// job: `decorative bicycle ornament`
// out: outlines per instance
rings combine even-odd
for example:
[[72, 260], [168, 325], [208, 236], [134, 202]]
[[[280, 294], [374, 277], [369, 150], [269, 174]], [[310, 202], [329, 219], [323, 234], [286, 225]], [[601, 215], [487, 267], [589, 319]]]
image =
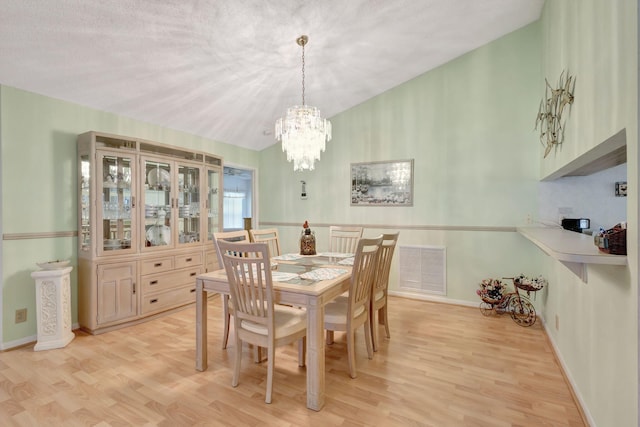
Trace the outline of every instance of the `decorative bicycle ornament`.
[[484, 279], [480, 284], [477, 293], [483, 301], [480, 304], [480, 310], [483, 315], [488, 316], [494, 313], [499, 314], [508, 313], [517, 324], [524, 327], [531, 326], [535, 323], [537, 318], [534, 306], [530, 301], [528, 297], [519, 293], [519, 289], [526, 291], [528, 296], [532, 292], [536, 292], [542, 289], [549, 282], [541, 276], [533, 279], [528, 278], [521, 273], [519, 276], [511, 278], [502, 278], [512, 281], [514, 286], [514, 292], [507, 292], [507, 284], [499, 279]]

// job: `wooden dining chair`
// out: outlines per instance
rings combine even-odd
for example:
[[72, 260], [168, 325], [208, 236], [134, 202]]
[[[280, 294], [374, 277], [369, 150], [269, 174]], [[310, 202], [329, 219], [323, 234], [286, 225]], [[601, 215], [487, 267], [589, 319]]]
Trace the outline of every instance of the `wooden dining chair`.
[[325, 306], [324, 327], [327, 331], [326, 335], [327, 344], [333, 344], [333, 331], [346, 331], [349, 372], [352, 379], [357, 377], [355, 359], [355, 332], [357, 328], [364, 325], [365, 338], [368, 356], [370, 360], [373, 356], [371, 340], [370, 317], [369, 312], [370, 308], [371, 288], [376, 266], [377, 256], [382, 240], [382, 236], [372, 239], [360, 239], [355, 250], [354, 262], [348, 296], [340, 296]]
[[[220, 232], [213, 233], [214, 243], [217, 253], [218, 265], [220, 269], [224, 269], [223, 260], [218, 243], [220, 240], [236, 242], [241, 241], [249, 242], [250, 238], [249, 233], [245, 230], [238, 230], [240, 231]], [[225, 294], [222, 294], [223, 320], [223, 330], [222, 349], [227, 349], [230, 325], [230, 320], [232, 313], [232, 308], [229, 304], [229, 296]]]
[[358, 241], [362, 236], [363, 232], [363, 227], [351, 226], [330, 226], [329, 231], [329, 252], [346, 253], [355, 253]]
[[281, 251], [280, 247], [278, 230], [275, 228], [270, 228], [268, 229], [253, 229], [249, 230], [251, 241], [256, 242], [265, 242], [268, 244], [269, 252], [269, 256], [272, 258], [281, 255]]
[[372, 334], [373, 351], [378, 351], [378, 324], [384, 324], [387, 339], [390, 335], [387, 307], [387, 297], [390, 267], [399, 236], [399, 232], [394, 233], [383, 234], [374, 276], [371, 295], [370, 306], [370, 322]]
[[232, 383], [233, 388], [238, 386], [242, 355], [242, 342], [251, 343], [258, 347], [266, 348], [268, 353], [267, 384], [265, 402], [271, 404], [275, 354], [275, 347], [298, 341], [298, 365], [305, 366], [306, 310], [274, 304], [271, 267], [268, 247], [267, 243], [243, 243], [227, 242], [222, 240], [218, 242], [229, 283], [232, 304], [234, 309], [235, 362]]

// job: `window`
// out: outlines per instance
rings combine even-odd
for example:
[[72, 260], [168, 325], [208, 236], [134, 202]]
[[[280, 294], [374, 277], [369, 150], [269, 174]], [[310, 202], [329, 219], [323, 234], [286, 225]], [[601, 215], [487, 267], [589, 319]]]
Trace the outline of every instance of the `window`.
[[252, 218], [253, 178], [253, 170], [248, 170], [224, 166], [223, 218], [223, 228], [225, 231], [234, 230], [239, 230], [244, 228], [244, 218]]

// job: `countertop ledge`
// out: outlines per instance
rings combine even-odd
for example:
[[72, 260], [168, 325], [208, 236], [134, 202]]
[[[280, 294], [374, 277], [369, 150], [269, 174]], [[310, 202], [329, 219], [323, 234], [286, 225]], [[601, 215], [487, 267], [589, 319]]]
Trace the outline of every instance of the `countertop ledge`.
[[627, 257], [623, 255], [611, 255], [600, 252], [593, 242], [593, 236], [574, 232], [560, 228], [528, 226], [530, 227], [518, 227], [517, 230], [520, 234], [532, 242], [550, 256], [561, 262], [591, 264], [627, 265]]

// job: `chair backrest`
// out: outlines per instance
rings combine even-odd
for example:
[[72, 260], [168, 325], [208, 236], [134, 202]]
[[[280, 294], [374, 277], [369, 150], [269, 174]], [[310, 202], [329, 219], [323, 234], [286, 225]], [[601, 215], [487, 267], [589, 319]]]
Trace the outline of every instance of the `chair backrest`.
[[232, 242], [237, 242], [242, 241], [249, 242], [250, 240], [249, 234], [247, 230], [237, 230], [239, 231], [221, 232], [217, 232], [213, 234], [214, 245], [216, 249], [218, 262], [218, 266], [220, 269], [224, 268], [220, 250], [218, 246], [218, 241], [221, 240]]
[[[236, 325], [242, 325], [244, 320], [250, 322], [246, 330], [263, 335], [273, 336], [274, 326], [272, 279], [268, 247], [266, 243], [256, 243], [228, 242], [221, 239], [218, 243], [229, 283], [231, 299], [234, 307], [234, 313]], [[258, 331], [263, 329], [268, 333], [262, 334]]]
[[252, 242], [263, 242], [267, 243], [270, 257], [273, 257], [281, 255], [281, 251], [280, 247], [278, 230], [275, 228], [268, 229], [251, 229], [249, 232]]
[[362, 236], [364, 227], [330, 226], [329, 233], [330, 240], [329, 241], [329, 252], [348, 253], [355, 253], [358, 241]]
[[359, 240], [356, 248], [349, 292], [349, 307], [352, 319], [356, 313], [361, 312], [361, 307], [368, 309], [371, 293], [371, 288], [375, 272], [378, 251], [382, 242], [382, 236], [370, 239], [364, 238]]
[[389, 275], [391, 263], [400, 232], [395, 233], [382, 234], [382, 243], [379, 250], [375, 276], [372, 288], [372, 299], [379, 293], [382, 292], [387, 293]]

